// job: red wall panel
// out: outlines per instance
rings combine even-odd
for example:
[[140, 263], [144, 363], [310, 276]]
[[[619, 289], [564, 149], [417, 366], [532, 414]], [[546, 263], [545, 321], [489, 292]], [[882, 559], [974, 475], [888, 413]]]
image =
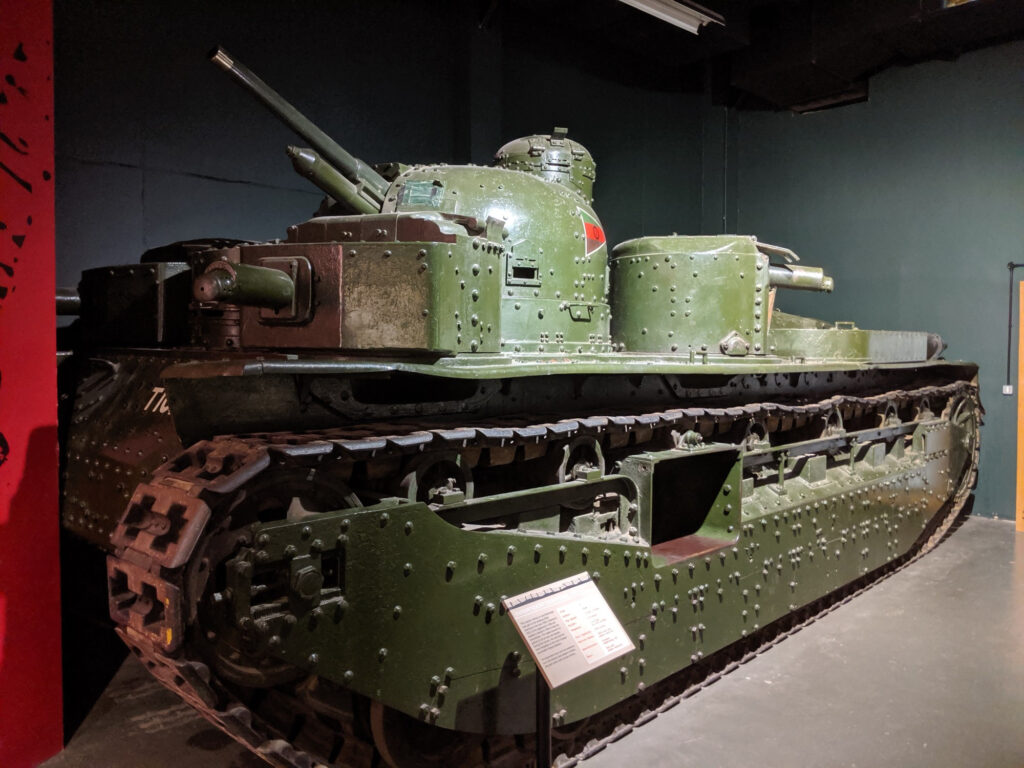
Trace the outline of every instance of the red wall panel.
[[0, 0], [0, 767], [34, 766], [61, 748], [61, 688], [55, 344], [52, 35], [52, 8], [50, 0]]

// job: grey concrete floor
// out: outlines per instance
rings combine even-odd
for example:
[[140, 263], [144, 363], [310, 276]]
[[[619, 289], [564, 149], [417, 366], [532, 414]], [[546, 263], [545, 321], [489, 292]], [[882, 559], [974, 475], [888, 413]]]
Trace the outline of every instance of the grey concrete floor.
[[43, 764], [40, 768], [267, 768], [267, 764], [204, 719], [175, 695], [156, 682], [134, 656], [129, 656], [63, 751]]
[[587, 761], [586, 768], [620, 768], [624, 765], [731, 768], [809, 766], [821, 768], [1022, 768], [1024, 757], [1024, 535], [1016, 534], [1012, 522], [971, 517], [933, 552], [790, 637]]
[[[822, 768], [1023, 768], [1024, 760], [1024, 535], [1015, 534], [1012, 522], [972, 517], [934, 552], [787, 639], [588, 760], [583, 768], [620, 768], [624, 765], [681, 768], [788, 768], [795, 765]], [[130, 657], [64, 751], [43, 765], [47, 768], [252, 768], [265, 765], [208, 724], [149, 678], [139, 663]]]

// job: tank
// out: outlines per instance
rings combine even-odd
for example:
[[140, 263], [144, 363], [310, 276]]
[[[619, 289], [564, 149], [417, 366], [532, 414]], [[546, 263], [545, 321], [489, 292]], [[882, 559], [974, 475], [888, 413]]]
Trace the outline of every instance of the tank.
[[639, 237], [610, 248], [592, 201], [595, 159], [563, 129], [521, 138], [499, 149], [493, 166], [366, 164], [353, 157], [220, 48], [211, 57], [309, 144], [286, 151], [294, 167], [327, 193], [318, 213], [273, 242], [193, 241], [151, 251], [138, 264], [89, 270], [80, 283], [83, 372], [69, 419], [63, 526], [106, 549], [110, 611], [122, 639], [153, 675], [218, 726], [275, 766], [522, 766], [534, 759], [536, 666], [502, 605], [503, 598], [583, 573], [591, 577], [635, 647], [629, 654], [550, 691], [551, 722], [559, 765], [570, 765], [762, 644], [931, 548], [967, 505], [976, 475], [980, 415], [975, 364], [944, 360], [942, 339], [929, 333], [870, 330], [786, 314], [774, 305], [787, 290], [832, 291], [833, 280], [786, 249], [743, 235]]

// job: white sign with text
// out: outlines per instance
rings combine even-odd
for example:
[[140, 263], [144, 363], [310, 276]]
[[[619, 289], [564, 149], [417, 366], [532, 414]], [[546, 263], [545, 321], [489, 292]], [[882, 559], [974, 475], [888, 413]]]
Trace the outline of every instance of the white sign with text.
[[588, 573], [585, 572], [503, 600], [503, 604], [549, 686], [553, 689], [597, 667], [634, 649], [634, 645]]

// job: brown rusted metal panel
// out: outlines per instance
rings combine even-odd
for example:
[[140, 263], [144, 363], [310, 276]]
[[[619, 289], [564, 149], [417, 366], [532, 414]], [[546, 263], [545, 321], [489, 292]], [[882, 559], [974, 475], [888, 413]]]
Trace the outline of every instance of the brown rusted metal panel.
[[343, 320], [343, 334], [348, 348], [361, 349], [366, 348], [431, 349], [433, 345], [426, 322], [430, 304], [430, 287], [426, 270], [420, 270], [419, 249], [414, 246], [362, 245], [357, 249], [350, 249], [346, 255], [344, 270], [349, 280], [343, 290], [346, 309]]
[[241, 344], [247, 347], [294, 347], [339, 348], [343, 346], [342, 324], [344, 284], [342, 273], [342, 245], [329, 243], [276, 244], [241, 247], [240, 254], [242, 263], [262, 266], [266, 259], [305, 258], [309, 262], [316, 277], [313, 289], [313, 306], [310, 320], [306, 323], [292, 324], [268, 320], [265, 311], [256, 307], [244, 307], [241, 312]]

